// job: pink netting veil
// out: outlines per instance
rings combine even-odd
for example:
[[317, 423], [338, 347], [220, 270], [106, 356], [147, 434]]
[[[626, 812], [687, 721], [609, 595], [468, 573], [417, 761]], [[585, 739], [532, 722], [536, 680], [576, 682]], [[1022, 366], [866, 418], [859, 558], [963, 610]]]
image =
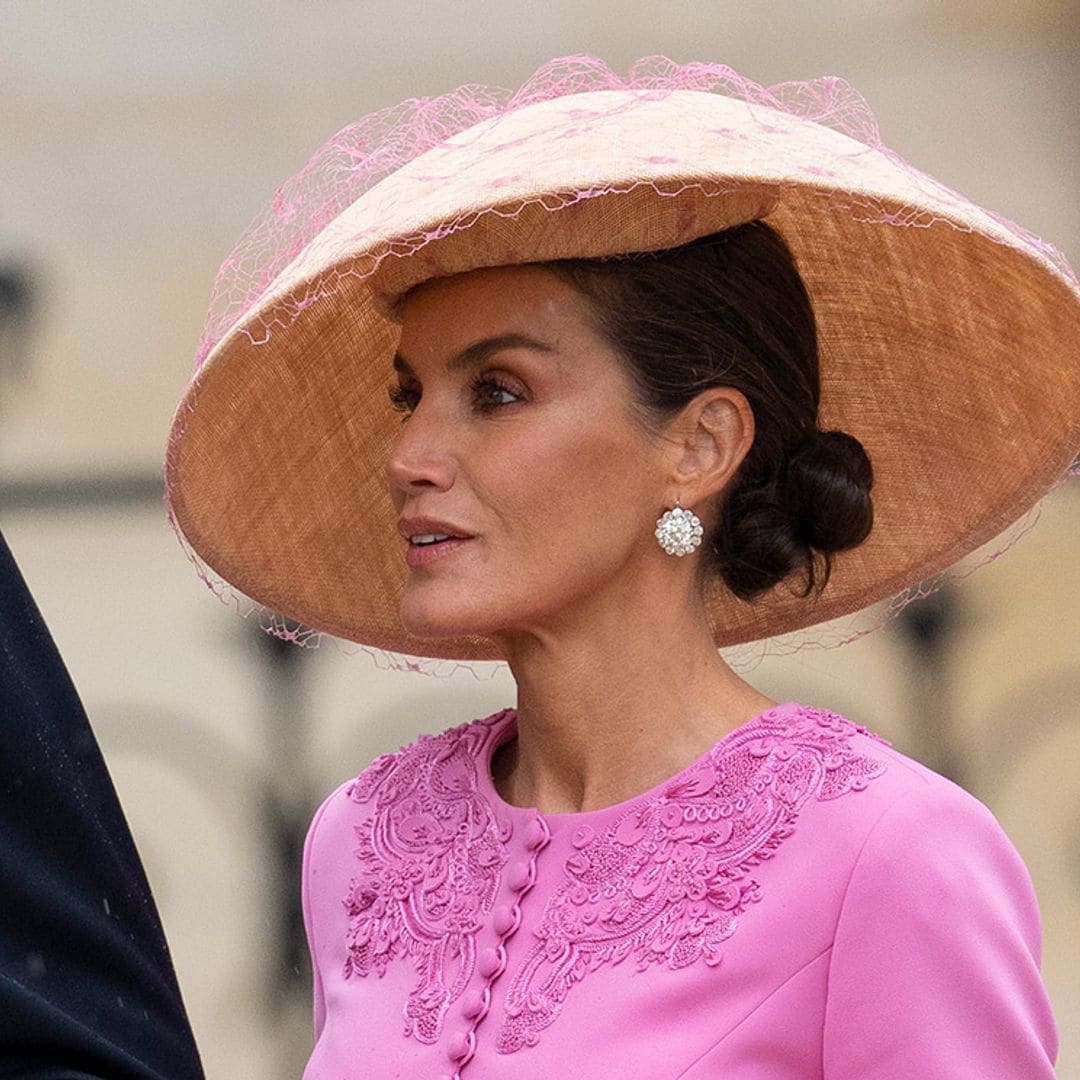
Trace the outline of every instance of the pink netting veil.
[[406, 570], [381, 469], [397, 428], [385, 394], [397, 332], [392, 302], [419, 281], [480, 267], [659, 250], [751, 219], [765, 219], [785, 236], [811, 294], [822, 340], [822, 423], [857, 434], [875, 464], [877, 523], [868, 543], [840, 557], [823, 599], [804, 603], [783, 587], [752, 607], [712, 594], [716, 643], [741, 667], [766, 653], [842, 643], [880, 626], [911, 600], [997, 556], [1028, 525], [1039, 497], [1076, 469], [1080, 442], [1080, 373], [1071, 352], [1080, 336], [1080, 285], [1056, 248], [948, 188], [886, 149], [865, 100], [841, 78], [760, 86], [725, 66], [646, 57], [623, 78], [592, 57], [569, 57], [548, 63], [516, 93], [468, 85], [436, 99], [415, 99], [370, 115], [338, 132], [275, 196], [242, 237], [217, 276], [194, 375], [174, 420], [165, 473], [170, 518], [207, 585], [271, 632], [311, 647], [326, 633], [361, 646], [382, 665], [439, 674], [500, 657], [486, 638], [424, 643], [405, 634], [396, 616]]

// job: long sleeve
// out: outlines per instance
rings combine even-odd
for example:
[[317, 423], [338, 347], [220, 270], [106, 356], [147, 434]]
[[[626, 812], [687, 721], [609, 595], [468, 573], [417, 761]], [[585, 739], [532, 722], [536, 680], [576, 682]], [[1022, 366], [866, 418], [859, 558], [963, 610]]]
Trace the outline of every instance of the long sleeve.
[[923, 788], [889, 805], [870, 832], [851, 875], [839, 917], [830, 963], [823, 1052], [824, 1080], [1042, 1080], [1053, 1077], [1058, 1035], [1040, 972], [1041, 930], [1036, 898], [1026, 867], [987, 807], [949, 782], [927, 782]]
[[4, 542], [0, 536], [0, 971], [0, 1076], [57, 1080], [106, 1077], [117, 1080], [199, 1080], [202, 1070], [149, 887], [94, 736], [56, 648]]
[[316, 1043], [322, 1033], [326, 1017], [325, 998], [312, 911], [312, 891], [318, 887], [320, 871], [319, 861], [314, 850], [319, 825], [328, 807], [341, 796], [341, 791], [349, 785], [343, 784], [326, 798], [315, 814], [306, 836], [303, 855], [301, 882], [301, 894], [304, 923], [312, 965], [313, 987], [313, 1017], [314, 1039]]

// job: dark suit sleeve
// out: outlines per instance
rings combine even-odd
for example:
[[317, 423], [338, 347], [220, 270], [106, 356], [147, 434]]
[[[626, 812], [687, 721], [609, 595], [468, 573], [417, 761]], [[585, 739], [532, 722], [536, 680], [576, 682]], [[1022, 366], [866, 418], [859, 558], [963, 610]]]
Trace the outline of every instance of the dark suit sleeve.
[[56, 1080], [75, 1078], [202, 1078], [201, 1067], [149, 886], [95, 739], [67, 672], [7, 546], [0, 535], [0, 1076]]

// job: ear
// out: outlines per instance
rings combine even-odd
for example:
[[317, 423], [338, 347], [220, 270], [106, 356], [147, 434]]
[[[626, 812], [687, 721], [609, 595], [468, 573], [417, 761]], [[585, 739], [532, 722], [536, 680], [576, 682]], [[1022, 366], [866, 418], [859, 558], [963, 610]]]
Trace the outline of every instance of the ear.
[[740, 391], [727, 387], [714, 387], [702, 392], [683, 408], [673, 423], [672, 432], [676, 461], [671, 477], [684, 506], [691, 506], [705, 501], [725, 487], [747, 454], [753, 441], [755, 427], [753, 412], [746, 398]]

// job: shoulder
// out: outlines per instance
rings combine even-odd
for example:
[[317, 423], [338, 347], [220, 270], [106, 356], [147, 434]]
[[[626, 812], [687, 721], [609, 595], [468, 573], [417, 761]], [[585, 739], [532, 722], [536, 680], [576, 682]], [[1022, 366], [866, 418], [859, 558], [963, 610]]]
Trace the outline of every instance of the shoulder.
[[456, 725], [436, 734], [426, 734], [393, 752], [383, 754], [373, 760], [355, 777], [343, 783], [326, 798], [315, 814], [308, 834], [307, 847], [309, 851], [321, 836], [338, 825], [351, 826], [357, 819], [358, 811], [401, 801], [412, 795], [421, 795], [432, 790], [459, 795], [476, 790], [479, 766], [492, 742], [512, 717], [513, 710], [508, 708], [487, 716]]
[[[770, 793], [790, 800], [800, 814], [800, 830], [818, 858], [833, 869], [830, 878], [842, 889], [838, 898], [847, 918], [862, 911], [872, 920], [890, 892], [896, 903], [915, 907], [936, 897], [959, 914], [968, 905], [995, 895], [1008, 906], [1029, 940], [1038, 940], [1039, 926], [1032, 881], [1017, 851], [990, 809], [962, 787], [893, 747], [865, 727], [827, 710], [798, 706], [784, 706], [767, 715], [747, 733], [747, 752], [761, 756]], [[733, 769], [739, 769], [737, 746], [727, 747]]]
[[[840, 802], [848, 816], [861, 820], [860, 832], [870, 832], [880, 815], [895, 806], [903, 819], [902, 807], [922, 800], [953, 806], [958, 813], [989, 814], [980, 802], [959, 786], [901, 752], [866, 727], [831, 710], [789, 702], [773, 708], [720, 742], [713, 752], [713, 763], [721, 777], [726, 773], [742, 785], [752, 778], [797, 801]], [[830, 808], [832, 818], [841, 811]], [[855, 799], [839, 798], [854, 793]]]
[[883, 772], [866, 807], [867, 832], [858, 862], [863, 865], [885, 856], [894, 867], [947, 862], [976, 846], [984, 857], [993, 854], [993, 863], [1011, 876], [1018, 874], [1030, 885], [1025, 866], [992, 811], [977, 796], [862, 728], [852, 739], [852, 748], [875, 758]]
[[[854, 863], [845, 900], [844, 915], [851, 926], [857, 925], [861, 914], [877, 918], [892, 905], [898, 918], [922, 911], [924, 919], [942, 925], [941, 916], [947, 908], [950, 934], [965, 926], [972, 931], [986, 919], [1008, 924], [1028, 945], [1038, 962], [1042, 929], [1033, 883], [1022, 858], [990, 808], [962, 787], [890, 747], [879, 751], [890, 779], [880, 788]], [[930, 942], [937, 935], [922, 933], [921, 941]]]
[[430, 735], [425, 735], [393, 752], [378, 756], [354, 778], [339, 785], [319, 806], [306, 835], [302, 862], [302, 901], [312, 943], [320, 927], [339, 937], [345, 930], [338, 925], [344, 913], [340, 898], [348, 893], [358, 873], [388, 863], [412, 873], [432, 849], [459, 837], [461, 822], [468, 823], [467, 835], [473, 839], [481, 821], [485, 823], [482, 839], [487, 839], [489, 815], [478, 806], [478, 767], [486, 749], [514, 714], [509, 709]]
[[798, 705], [781, 717], [787, 722], [777, 730], [777, 737], [792, 747], [803, 747], [812, 750], [820, 761], [821, 775], [819, 798], [825, 800], [850, 791], [859, 791], [858, 815], [865, 824], [865, 838], [897, 838], [913, 830], [921, 834], [950, 833], [955, 827], [1004, 839], [1004, 834], [990, 810], [967, 790], [899, 750], [865, 726], [829, 710]]
[[865, 728], [837, 717], [837, 731], [844, 731], [845, 752], [857, 760], [873, 763], [874, 781], [850, 804], [854, 810], [844, 826], [848, 856], [847, 878], [838, 916], [835, 944], [845, 955], [872, 930], [877, 940], [885, 939], [884, 924], [904, 942], [903, 951], [909, 958], [927, 950], [943, 953], [959, 949], [961, 939], [981, 940], [987, 948], [992, 937], [1038, 965], [1041, 949], [1041, 923], [1033, 883], [1024, 862], [991, 809], [968, 791], [888, 744]]
[[825, 1050], [826, 1074], [860, 1080], [914, 1076], [999, 1076], [1052, 1077], [1057, 1040], [1052, 1011], [1040, 976], [1041, 922], [1034, 888], [1025, 864], [990, 809], [963, 788], [862, 731], [850, 738], [851, 750], [873, 756], [884, 772], [868, 789], [852, 831], [851, 858], [837, 913], [829, 965]]

